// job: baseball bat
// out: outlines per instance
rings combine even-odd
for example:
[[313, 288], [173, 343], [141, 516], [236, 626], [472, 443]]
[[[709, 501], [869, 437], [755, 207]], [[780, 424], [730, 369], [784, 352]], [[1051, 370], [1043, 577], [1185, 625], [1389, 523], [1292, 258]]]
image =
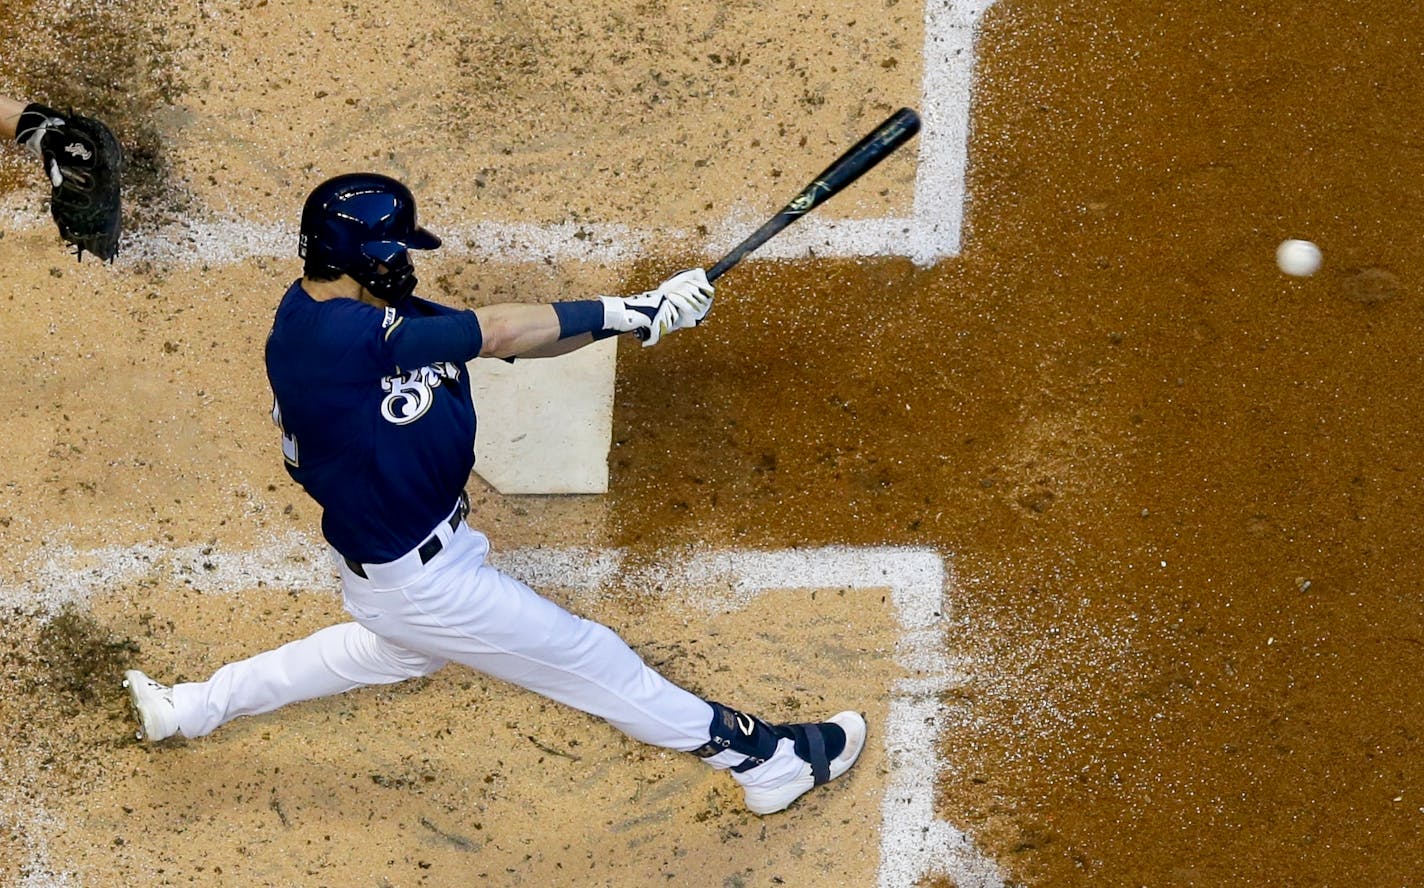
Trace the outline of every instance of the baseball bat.
[[[911, 108], [901, 108], [834, 161], [784, 207], [723, 257], [707, 271], [708, 281], [714, 281], [735, 266], [744, 258], [794, 222], [844, 189], [891, 154], [918, 132], [921, 124], [918, 114]], [[638, 339], [646, 339], [647, 331], [637, 330]]]

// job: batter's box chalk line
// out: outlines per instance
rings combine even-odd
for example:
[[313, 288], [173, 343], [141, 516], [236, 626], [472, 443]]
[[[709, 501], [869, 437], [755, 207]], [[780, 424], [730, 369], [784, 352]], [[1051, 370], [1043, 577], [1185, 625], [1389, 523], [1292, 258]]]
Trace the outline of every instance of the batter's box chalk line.
[[[958, 888], [1001, 888], [1005, 884], [994, 863], [979, 852], [967, 835], [934, 816], [935, 780], [945, 767], [936, 749], [943, 722], [939, 693], [964, 681], [943, 650], [944, 592], [952, 577], [946, 561], [936, 550], [892, 547], [828, 547], [809, 549], [719, 552], [690, 558], [657, 579], [672, 587], [714, 589], [702, 603], [715, 611], [735, 610], [768, 590], [855, 588], [888, 589], [899, 631], [895, 651], [895, 661], [911, 675], [895, 682], [883, 736], [890, 777], [883, 796], [879, 878], [879, 888], [904, 888], [934, 875], [948, 875]], [[678, 564], [677, 558], [662, 563]]]
[[[772, 258], [903, 256], [923, 267], [959, 255], [967, 195], [966, 178], [976, 34], [979, 22], [995, 0], [925, 0], [924, 11], [923, 75], [918, 106], [923, 126], [917, 138], [917, 170], [911, 211], [904, 217], [832, 220], [811, 214], [758, 249], [755, 257]], [[446, 252], [491, 262], [548, 262], [581, 261], [622, 265], [641, 255], [647, 244], [668, 237], [667, 233], [636, 229], [627, 225], [562, 223], [544, 226], [509, 222], [468, 223], [431, 217], [425, 220], [446, 239]], [[295, 210], [291, 225], [270, 225], [226, 218], [184, 219], [151, 233], [125, 237], [119, 265], [149, 261], [176, 265], [231, 264], [257, 257], [292, 257], [296, 243]], [[737, 209], [715, 226], [705, 239], [683, 231], [672, 236], [687, 242], [702, 239], [707, 256], [722, 256], [760, 223], [768, 211]], [[0, 204], [0, 227], [19, 229], [49, 224], [31, 200], [14, 197]]]
[[[907, 888], [928, 877], [944, 874], [959, 888], [1003, 888], [1004, 880], [993, 861], [981, 854], [967, 835], [934, 816], [935, 780], [946, 768], [936, 748], [944, 724], [939, 695], [965, 678], [943, 649], [944, 595], [954, 579], [944, 557], [934, 549], [891, 547], [827, 547], [772, 551], [668, 552], [653, 561], [661, 567], [624, 570], [625, 552], [615, 549], [538, 547], [494, 554], [490, 562], [536, 589], [562, 589], [576, 596], [595, 596], [613, 589], [654, 594], [671, 589], [678, 596], [718, 614], [738, 610], [766, 592], [800, 589], [856, 588], [888, 590], [898, 630], [894, 660], [909, 674], [894, 684], [883, 739], [890, 774], [882, 803], [879, 888]], [[295, 532], [274, 538], [265, 548], [246, 552], [221, 551], [210, 546], [166, 548], [149, 544], [81, 550], [53, 544], [23, 566], [20, 586], [0, 585], [0, 606], [54, 613], [66, 602], [87, 600], [95, 591], [139, 581], [179, 584], [206, 594], [231, 594], [254, 588], [327, 594], [339, 583], [324, 545]], [[42, 860], [31, 865], [48, 872]]]

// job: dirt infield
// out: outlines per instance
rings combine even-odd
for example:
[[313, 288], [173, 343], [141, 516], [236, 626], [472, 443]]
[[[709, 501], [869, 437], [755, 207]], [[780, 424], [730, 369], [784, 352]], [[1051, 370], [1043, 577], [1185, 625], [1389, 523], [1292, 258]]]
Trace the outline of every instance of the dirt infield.
[[[887, 866], [888, 789], [914, 764], [884, 744], [909, 679], [891, 584], [792, 584], [719, 608], [720, 585], [666, 580], [658, 568], [724, 553], [891, 546], [941, 559], [947, 570], [936, 630], [957, 678], [933, 690], [934, 817], [970, 850], [914, 877], [926, 885], [1413, 885], [1424, 859], [1424, 606], [1420, 602], [1421, 246], [1424, 16], [1416, 3], [1138, 4], [998, 0], [978, 23], [963, 253], [926, 268], [894, 256], [750, 262], [723, 280], [710, 322], [655, 349], [620, 351], [610, 494], [601, 498], [501, 497], [473, 478], [474, 523], [559, 600], [620, 630], [651, 661], [697, 691], [790, 718], [855, 705], [880, 741], [849, 778], [768, 820], [745, 814], [731, 782], [532, 696], [454, 669], [396, 688], [366, 690], [231, 724], [207, 739], [149, 748], [134, 743], [116, 671], [137, 665], [167, 679], [190, 678], [342, 618], [334, 584], [323, 585], [316, 511], [282, 472], [260, 353], [277, 296], [299, 270], [284, 237], [308, 188], [327, 175], [363, 166], [406, 177], [451, 248], [421, 267], [432, 296], [466, 304], [626, 291], [706, 256], [714, 242], [771, 209], [892, 108], [922, 102], [925, 6], [911, 3], [563, 3], [21, 0], [0, 8], [0, 92], [108, 113], [131, 153], [128, 250], [116, 265], [74, 264], [46, 223], [38, 166], [15, 150], [0, 150], [0, 257], [11, 377], [0, 398], [8, 454], [0, 485], [4, 664], [0, 884], [403, 885], [885, 884], [905, 870]], [[825, 209], [834, 220], [902, 216], [915, 196], [916, 157], [908, 151]], [[539, 574], [546, 557], [615, 552], [622, 560], [596, 584]], [[1326, 265], [1308, 280], [1282, 276], [1272, 251], [1287, 236], [1315, 240]]]

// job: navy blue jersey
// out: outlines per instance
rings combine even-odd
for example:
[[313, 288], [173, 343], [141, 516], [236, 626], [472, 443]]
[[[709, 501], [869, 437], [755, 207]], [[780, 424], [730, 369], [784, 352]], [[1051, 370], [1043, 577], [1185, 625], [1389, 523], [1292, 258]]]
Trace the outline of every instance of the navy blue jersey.
[[283, 295], [266, 346], [266, 368], [274, 396], [273, 417], [281, 429], [284, 456], [289, 473], [323, 507], [322, 534], [343, 556], [359, 562], [381, 563], [393, 560], [414, 549], [453, 508], [474, 464], [475, 415], [466, 362], [479, 354], [482, 338], [476, 315], [411, 297], [395, 308], [381, 308], [353, 299], [314, 300], [297, 282]]

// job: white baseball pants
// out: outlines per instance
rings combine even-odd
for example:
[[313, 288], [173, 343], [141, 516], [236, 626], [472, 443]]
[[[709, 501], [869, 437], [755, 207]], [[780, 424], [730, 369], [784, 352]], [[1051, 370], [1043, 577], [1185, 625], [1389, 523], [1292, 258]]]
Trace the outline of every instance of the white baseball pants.
[[[387, 565], [364, 566], [369, 579], [354, 574], [338, 556], [345, 608], [355, 621], [327, 627], [307, 637], [219, 669], [207, 682], [177, 684], [172, 691], [181, 733], [190, 738], [206, 735], [233, 718], [271, 711], [290, 703], [430, 674], [451, 660], [602, 718], [638, 741], [687, 752], [708, 743], [712, 708], [705, 701], [661, 677], [607, 627], [576, 616], [485, 563], [489, 547], [486, 537], [462, 523], [453, 530], [445, 523], [437, 529], [445, 545], [429, 564], [421, 564], [415, 552]], [[717, 768], [737, 763], [742, 756], [723, 752], [705, 761]]]

